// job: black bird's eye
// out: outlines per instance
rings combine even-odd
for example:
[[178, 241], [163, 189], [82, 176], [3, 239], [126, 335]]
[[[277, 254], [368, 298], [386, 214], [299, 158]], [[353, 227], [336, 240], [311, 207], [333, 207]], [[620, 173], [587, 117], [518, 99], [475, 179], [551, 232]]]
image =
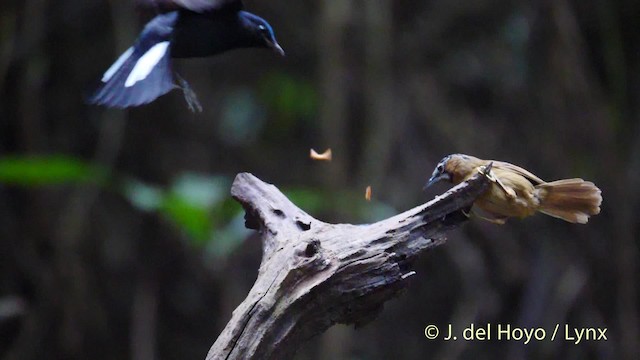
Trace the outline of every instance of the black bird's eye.
[[443, 165], [441, 164], [439, 164], [436, 169], [438, 173], [442, 173], [444, 169], [443, 170]]
[[258, 31], [260, 35], [266, 38], [270, 38], [271, 37], [270, 30], [264, 25], [261, 24], [257, 26]]

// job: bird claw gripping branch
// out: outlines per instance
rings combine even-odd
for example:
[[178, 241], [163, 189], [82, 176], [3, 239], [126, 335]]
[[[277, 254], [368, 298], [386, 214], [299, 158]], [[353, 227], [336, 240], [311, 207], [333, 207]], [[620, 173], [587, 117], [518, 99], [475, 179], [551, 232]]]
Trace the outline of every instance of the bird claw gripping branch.
[[486, 177], [492, 182], [497, 184], [506, 194], [509, 198], [514, 199], [517, 197], [516, 192], [512, 188], [505, 186], [501, 180], [496, 176], [491, 169], [493, 165], [493, 161], [489, 165], [483, 166], [477, 168], [478, 172]]

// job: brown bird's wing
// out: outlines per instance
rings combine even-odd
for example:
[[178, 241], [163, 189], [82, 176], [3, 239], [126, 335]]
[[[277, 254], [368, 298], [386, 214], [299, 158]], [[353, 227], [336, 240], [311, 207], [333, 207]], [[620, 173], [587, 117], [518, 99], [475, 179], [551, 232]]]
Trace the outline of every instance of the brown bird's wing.
[[213, 10], [217, 10], [228, 7], [238, 11], [243, 9], [242, 1], [238, 0], [137, 0], [137, 4], [141, 7], [152, 8], [163, 12], [168, 11], [173, 11], [181, 9], [186, 9], [200, 13]]
[[528, 180], [534, 185], [538, 185], [546, 182], [532, 173], [525, 169], [507, 162], [497, 161], [493, 161], [493, 168], [497, 170], [511, 171], [522, 176]]
[[485, 212], [491, 214], [493, 218], [510, 217], [525, 217], [535, 213], [538, 205], [538, 201], [535, 197], [535, 187], [531, 180], [518, 172], [508, 169], [497, 167], [492, 169], [488, 176], [493, 183], [486, 192], [477, 199], [475, 204]]

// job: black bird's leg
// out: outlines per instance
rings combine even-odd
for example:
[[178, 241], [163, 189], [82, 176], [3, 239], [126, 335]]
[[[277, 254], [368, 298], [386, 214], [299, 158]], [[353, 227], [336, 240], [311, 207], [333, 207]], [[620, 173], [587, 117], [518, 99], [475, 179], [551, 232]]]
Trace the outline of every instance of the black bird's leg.
[[178, 86], [183, 92], [183, 94], [189, 108], [193, 112], [202, 112], [203, 109], [198, 99], [196, 93], [192, 89], [186, 80], [177, 73], [175, 73], [176, 78], [178, 82]]

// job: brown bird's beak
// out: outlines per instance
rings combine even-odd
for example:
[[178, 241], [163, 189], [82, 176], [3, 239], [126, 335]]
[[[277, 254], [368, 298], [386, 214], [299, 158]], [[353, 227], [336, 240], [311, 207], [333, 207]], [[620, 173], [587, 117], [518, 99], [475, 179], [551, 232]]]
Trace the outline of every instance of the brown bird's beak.
[[425, 190], [434, 184], [442, 180], [447, 180], [449, 179], [449, 175], [446, 173], [442, 173], [440, 174], [436, 174], [432, 175], [426, 184], [424, 185], [423, 190]]
[[423, 191], [427, 190], [428, 188], [436, 182], [438, 181], [432, 176], [428, 181], [423, 187]]

